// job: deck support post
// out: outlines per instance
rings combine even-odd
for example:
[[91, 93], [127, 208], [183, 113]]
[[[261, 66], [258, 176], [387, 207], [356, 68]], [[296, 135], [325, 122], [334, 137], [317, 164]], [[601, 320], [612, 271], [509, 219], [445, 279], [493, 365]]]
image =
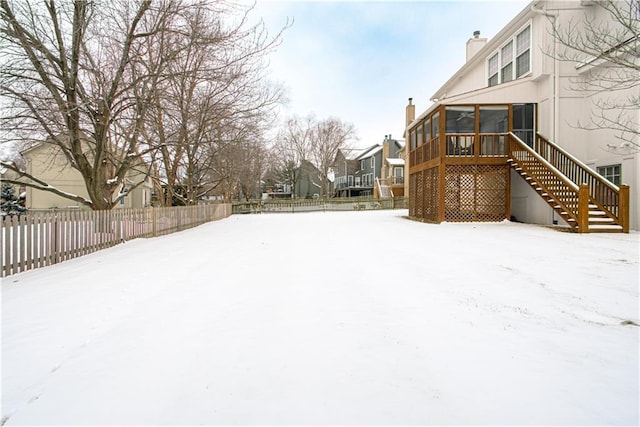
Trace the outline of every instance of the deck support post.
[[578, 202], [578, 233], [589, 233], [589, 186], [584, 183], [579, 185]]
[[629, 233], [629, 186], [625, 184], [621, 184], [619, 192], [619, 213], [618, 211], [619, 219], [619, 223], [622, 227], [622, 233]]

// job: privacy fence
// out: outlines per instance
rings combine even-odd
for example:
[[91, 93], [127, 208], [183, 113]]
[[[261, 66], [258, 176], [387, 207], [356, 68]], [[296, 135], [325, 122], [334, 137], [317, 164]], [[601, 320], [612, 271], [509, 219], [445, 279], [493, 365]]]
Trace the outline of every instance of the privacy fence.
[[132, 209], [116, 209], [108, 211], [92, 211], [76, 210], [49, 212], [31, 212], [18, 216], [2, 216], [1, 261], [1, 276], [3, 277], [20, 272], [57, 263], [78, 257], [140, 237], [154, 237], [179, 231], [227, 217], [231, 214], [232, 208], [230, 204], [211, 204], [182, 207]]
[[386, 209], [402, 209], [407, 208], [407, 199], [402, 197], [383, 199], [374, 199], [370, 197], [362, 198], [336, 198], [323, 200], [321, 199], [278, 199], [256, 200], [245, 202], [233, 202], [233, 214], [254, 213], [288, 213], [303, 212], [326, 211], [352, 211]]

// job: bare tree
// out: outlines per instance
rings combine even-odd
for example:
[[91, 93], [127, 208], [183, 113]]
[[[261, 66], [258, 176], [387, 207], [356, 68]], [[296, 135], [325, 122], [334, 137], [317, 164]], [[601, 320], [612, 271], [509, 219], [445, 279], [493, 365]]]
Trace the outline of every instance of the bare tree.
[[134, 66], [133, 56], [148, 40], [156, 37], [165, 27], [167, 17], [176, 6], [170, 2], [154, 3], [150, 0], [126, 1], [111, 1], [108, 7], [89, 1], [58, 2], [51, 0], [35, 5], [29, 2], [0, 0], [0, 35], [3, 46], [3, 66], [0, 72], [0, 88], [5, 106], [2, 118], [4, 129], [12, 129], [14, 139], [51, 144], [83, 177], [89, 198], [68, 194], [26, 173], [11, 162], [2, 165], [21, 175], [15, 182], [67, 197], [93, 209], [111, 209], [123, 194], [125, 176], [131, 170], [144, 164], [139, 144], [140, 131], [146, 115], [147, 98], [152, 92], [160, 57], [153, 69], [143, 70]]
[[640, 0], [599, 0], [587, 7], [592, 8], [578, 21], [573, 20], [563, 25], [551, 15], [550, 19], [553, 37], [561, 47], [557, 52], [548, 53], [562, 61], [568, 61], [583, 70], [580, 75], [572, 80], [574, 89], [590, 93], [594, 107], [589, 122], [576, 124], [583, 129], [611, 129], [622, 142], [622, 146], [636, 151], [640, 149], [640, 64]]
[[[312, 155], [312, 143], [313, 128], [315, 125], [315, 118], [310, 115], [304, 117], [299, 117], [295, 116], [286, 120], [277, 137], [277, 141], [273, 149], [276, 159], [276, 168], [281, 178], [291, 186], [291, 198], [295, 197], [295, 188], [305, 172], [302, 167], [305, 161], [309, 161]], [[306, 177], [310, 180], [310, 176]]]
[[312, 135], [312, 141], [311, 160], [319, 171], [319, 175], [320, 181], [319, 188], [321, 196], [326, 196], [328, 191], [328, 179], [329, 171], [332, 166], [337, 154], [340, 149], [348, 148], [350, 141], [356, 138], [355, 129], [352, 124], [345, 123], [336, 118], [329, 118], [319, 122], [314, 126]]
[[63, 154], [71, 167], [79, 171], [85, 182], [88, 198], [66, 193], [26, 173], [13, 163], [2, 163], [20, 175], [14, 182], [58, 194], [95, 209], [111, 209], [123, 194], [125, 177], [132, 169], [142, 173], [143, 177], [152, 172], [157, 191], [168, 188], [168, 201], [173, 200], [179, 187], [182, 203], [194, 203], [202, 193], [217, 185], [207, 181], [213, 157], [226, 142], [218, 137], [229, 127], [237, 129], [250, 124], [253, 129], [264, 129], [272, 118], [274, 106], [282, 100], [282, 91], [265, 79], [266, 57], [279, 43], [280, 33], [270, 39], [262, 24], [248, 25], [249, 8], [240, 9], [225, 0], [168, 1], [160, 0], [114, 0], [108, 4], [83, 0], [65, 1], [46, 0], [41, 6], [20, 1], [0, 0], [0, 35], [3, 48], [0, 87], [5, 114], [2, 118], [4, 129], [13, 129], [12, 139], [48, 144]]
[[[259, 131], [269, 126], [274, 114], [274, 107], [284, 99], [281, 89], [266, 78], [266, 64], [264, 59], [279, 43], [283, 29], [274, 37], [269, 37], [262, 24], [247, 25], [247, 15], [251, 9], [241, 9], [225, 2], [201, 2], [180, 15], [181, 31], [173, 37], [172, 45], [179, 46], [180, 55], [170, 64], [168, 78], [157, 88], [153, 106], [154, 120], [147, 125], [146, 134], [149, 146], [159, 148], [153, 157], [157, 184], [165, 192], [164, 204], [168, 205], [177, 200], [181, 204], [192, 204], [230, 177], [226, 174], [210, 173], [216, 162], [214, 157], [233, 152], [227, 145], [233, 142], [245, 144], [244, 134], [249, 131], [260, 141]], [[240, 19], [227, 24], [222, 17], [240, 14]]]

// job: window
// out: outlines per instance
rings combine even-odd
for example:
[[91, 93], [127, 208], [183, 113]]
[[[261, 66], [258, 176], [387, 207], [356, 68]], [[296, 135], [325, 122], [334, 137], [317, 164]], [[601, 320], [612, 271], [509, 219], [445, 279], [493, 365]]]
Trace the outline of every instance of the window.
[[375, 157], [371, 157], [370, 164], [371, 168], [374, 169], [375, 169]]
[[480, 133], [506, 133], [508, 130], [508, 106], [480, 106]]
[[513, 80], [513, 42], [511, 41], [501, 49], [501, 62], [502, 66], [501, 71], [501, 82], [507, 82]]
[[621, 164], [613, 165], [599, 167], [597, 168], [597, 172], [612, 183], [618, 187], [621, 183]]
[[412, 150], [416, 148], [416, 134], [414, 129], [410, 134], [410, 150]]
[[364, 159], [362, 159], [361, 162], [360, 169], [363, 170], [365, 169], [366, 164]]
[[528, 25], [518, 33], [510, 40], [498, 50], [488, 57], [487, 62], [487, 85], [490, 87], [501, 83], [505, 83], [521, 77], [525, 75], [531, 71], [531, 26]]
[[527, 27], [521, 32], [516, 36], [516, 78], [518, 78], [530, 71], [530, 27]]
[[475, 133], [475, 108], [472, 106], [451, 106], [446, 108], [446, 133]]
[[418, 147], [422, 145], [422, 127], [418, 126], [417, 131], [417, 141], [416, 146]]
[[434, 138], [438, 136], [439, 134], [439, 113], [437, 113], [432, 116], [432, 138]]
[[431, 132], [430, 121], [428, 118], [424, 123], [424, 132], [425, 138], [427, 141], [430, 140], [431, 136]]
[[488, 86], [496, 86], [499, 82], [498, 72], [499, 62], [499, 56], [497, 52], [495, 55], [491, 57], [488, 61]]

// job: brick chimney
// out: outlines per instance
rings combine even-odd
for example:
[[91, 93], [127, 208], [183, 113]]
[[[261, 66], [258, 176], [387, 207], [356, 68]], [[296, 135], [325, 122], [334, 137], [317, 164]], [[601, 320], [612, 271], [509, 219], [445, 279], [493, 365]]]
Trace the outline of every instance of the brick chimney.
[[485, 46], [487, 42], [487, 38], [480, 38], [480, 31], [476, 30], [473, 34], [473, 38], [469, 39], [466, 44], [466, 59], [467, 63], [480, 49]]
[[415, 105], [412, 104], [412, 98], [409, 98], [408, 101], [409, 103], [406, 108], [406, 123], [405, 127], [415, 120]]

